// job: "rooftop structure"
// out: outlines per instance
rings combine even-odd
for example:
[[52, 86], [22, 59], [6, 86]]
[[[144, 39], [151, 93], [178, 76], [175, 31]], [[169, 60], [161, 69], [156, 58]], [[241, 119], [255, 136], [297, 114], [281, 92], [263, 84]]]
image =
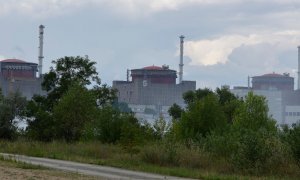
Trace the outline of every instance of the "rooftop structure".
[[36, 77], [37, 68], [37, 64], [35, 63], [30, 63], [22, 60], [16, 59], [6, 59], [1, 61], [0, 62], [0, 76], [6, 79], [16, 79], [20, 78], [25, 79], [31, 79]]
[[268, 74], [265, 74], [260, 76], [256, 76], [252, 77], [252, 89], [257, 90], [275, 90], [288, 91], [292, 91], [294, 88], [294, 78], [289, 76], [289, 74], [287, 73], [281, 74], [272, 73]]
[[168, 66], [165, 65], [161, 67], [152, 65], [154, 66], [149, 66], [139, 69], [135, 69], [131, 70], [131, 73], [132, 81], [142, 81], [145, 83], [149, 83], [168, 84], [176, 84], [176, 77], [177, 79], [176, 71], [174, 70], [170, 70]]

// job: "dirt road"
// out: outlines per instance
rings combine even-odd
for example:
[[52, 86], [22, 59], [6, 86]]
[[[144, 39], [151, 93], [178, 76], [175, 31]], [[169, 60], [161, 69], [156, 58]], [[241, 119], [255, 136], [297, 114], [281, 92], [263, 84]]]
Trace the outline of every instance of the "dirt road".
[[175, 177], [159, 175], [155, 174], [139, 172], [127, 170], [122, 169], [95, 165], [79, 163], [75, 162], [59, 160], [44, 158], [31, 157], [22, 155], [16, 155], [10, 154], [0, 153], [1, 156], [8, 159], [14, 159], [14, 160], [32, 164], [36, 165], [40, 165], [46, 167], [67, 171], [71, 171], [74, 172], [88, 175], [101, 177], [107, 179], [129, 179], [133, 180], [138, 179], [152, 179], [150, 180], [157, 179], [170, 179], [174, 180], [185, 179], [183, 178]]

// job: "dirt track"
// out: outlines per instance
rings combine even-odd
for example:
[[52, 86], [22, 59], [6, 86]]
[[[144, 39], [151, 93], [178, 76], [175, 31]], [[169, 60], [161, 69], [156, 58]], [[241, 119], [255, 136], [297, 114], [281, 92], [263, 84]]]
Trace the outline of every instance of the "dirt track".
[[143, 179], [143, 180], [147, 179], [152, 180], [156, 179], [167, 180], [165, 179], [174, 180], [186, 180], [188, 179], [177, 177], [167, 176], [149, 173], [140, 172], [111, 167], [95, 165], [80, 163], [68, 161], [51, 159], [45, 158], [40, 158], [21, 155], [10, 154], [0, 153], [5, 159], [15, 160], [19, 162], [24, 162], [30, 164], [39, 165], [45, 167], [67, 171], [84, 174], [96, 177], [107, 179], [126, 179], [135, 180], [133, 179], [139, 180]]
[[75, 179], [80, 180], [90, 180], [101, 179], [99, 178], [86, 176], [79, 174], [67, 172], [64, 172], [50, 169], [38, 168], [34, 168], [30, 169], [30, 166], [22, 165], [21, 165], [17, 163], [5, 161], [0, 161], [0, 179], [3, 180], [55, 180], [71, 180]]

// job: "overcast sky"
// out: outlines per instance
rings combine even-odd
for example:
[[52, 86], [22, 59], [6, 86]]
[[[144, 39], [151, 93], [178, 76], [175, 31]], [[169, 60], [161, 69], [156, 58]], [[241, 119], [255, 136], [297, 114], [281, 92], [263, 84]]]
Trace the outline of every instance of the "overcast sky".
[[241, 85], [246, 87], [248, 75], [252, 76], [275, 72], [281, 74], [285, 72], [290, 73], [296, 80], [297, 64], [297, 47], [300, 43], [300, 0], [295, 0], [0, 0], [0, 59], [15, 58], [37, 63], [38, 49], [38, 26], [41, 24], [45, 25], [44, 54], [45, 55], [43, 70], [46, 73], [51, 65], [51, 61], [64, 56], [88, 55], [92, 60], [97, 62], [97, 68], [103, 83], [111, 84], [112, 80], [126, 80], [126, 69], [131, 69], [154, 65], [160, 66], [166, 63], [172, 69], [178, 70], [179, 56], [179, 38], [181, 34], [185, 35], [184, 80], [196, 80], [198, 88], [208, 87], [213, 89], [225, 84], [233, 86]]

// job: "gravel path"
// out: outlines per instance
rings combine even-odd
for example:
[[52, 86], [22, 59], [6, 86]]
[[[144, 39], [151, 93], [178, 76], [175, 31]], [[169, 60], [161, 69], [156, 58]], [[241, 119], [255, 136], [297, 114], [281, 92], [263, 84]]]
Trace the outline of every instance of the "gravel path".
[[108, 167], [96, 165], [79, 163], [75, 162], [61, 160], [57, 160], [45, 158], [29, 157], [29, 156], [9, 154], [4, 153], [0, 153], [0, 155], [4, 157], [4, 158], [13, 159], [17, 161], [19, 161], [36, 165], [40, 165], [46, 167], [67, 171], [70, 171], [83, 174], [94, 176], [102, 177], [106, 179], [129, 179], [133, 180], [140, 179], [147, 179], [152, 180], [157, 179], [164, 179], [177, 180], [181, 179], [184, 180], [185, 178], [174, 177], [170, 176], [166, 176], [148, 173], [138, 172], [136, 171], [126, 170], [118, 168]]

